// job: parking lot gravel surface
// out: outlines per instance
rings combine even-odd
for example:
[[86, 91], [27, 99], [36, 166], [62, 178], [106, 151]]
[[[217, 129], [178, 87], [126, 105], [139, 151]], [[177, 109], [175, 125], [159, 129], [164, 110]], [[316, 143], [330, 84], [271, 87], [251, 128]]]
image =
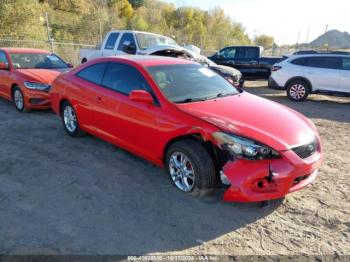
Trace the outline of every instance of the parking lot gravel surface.
[[276, 208], [262, 208], [257, 204], [226, 203], [221, 201], [221, 192], [217, 192], [213, 197], [198, 199], [187, 196], [176, 189], [164, 171], [141, 159], [136, 157], [121, 149], [91, 136], [75, 139], [68, 136], [63, 129], [59, 118], [50, 111], [23, 114], [16, 112], [11, 103], [0, 98], [0, 254], [95, 254], [99, 255], [156, 254], [266, 255], [328, 254], [335, 255], [350, 254], [350, 149], [350, 99], [315, 95], [303, 103], [293, 103], [287, 99], [284, 91], [268, 89], [263, 81], [247, 82], [245, 90], [293, 108], [310, 118], [316, 125], [323, 141], [325, 159], [316, 181], [310, 186], [299, 192], [288, 195], [284, 203]]

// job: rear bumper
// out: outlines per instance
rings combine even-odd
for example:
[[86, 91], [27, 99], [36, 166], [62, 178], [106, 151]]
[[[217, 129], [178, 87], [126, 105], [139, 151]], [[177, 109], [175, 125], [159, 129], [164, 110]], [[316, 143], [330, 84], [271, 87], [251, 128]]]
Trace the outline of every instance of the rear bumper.
[[271, 76], [270, 76], [268, 80], [268, 87], [271, 88], [281, 89], [285, 89], [284, 86], [279, 85], [275, 79]]
[[251, 202], [256, 202], [282, 198], [289, 193], [297, 191], [305, 187], [314, 181], [317, 176], [317, 173], [322, 161], [322, 156], [321, 152], [317, 152], [307, 159], [301, 159], [292, 151], [286, 151], [280, 159], [257, 161], [241, 160], [237, 160], [233, 162], [229, 162], [223, 167], [223, 172], [231, 184], [227, 191], [224, 194], [224, 201]]

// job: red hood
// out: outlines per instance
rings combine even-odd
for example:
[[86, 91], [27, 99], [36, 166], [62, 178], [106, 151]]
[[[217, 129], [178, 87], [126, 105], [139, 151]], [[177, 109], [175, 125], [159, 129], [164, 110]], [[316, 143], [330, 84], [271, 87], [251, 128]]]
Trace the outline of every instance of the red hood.
[[26, 77], [29, 77], [28, 81], [37, 81], [42, 83], [51, 84], [55, 80], [57, 76], [66, 71], [68, 69], [59, 69], [55, 70], [43, 69], [17, 69], [16, 71], [20, 73]]
[[279, 104], [257, 96], [245, 92], [239, 95], [232, 96], [201, 102], [182, 104], [177, 105], [180, 109], [190, 114], [213, 124], [225, 131], [242, 136], [253, 139], [271, 147], [278, 151], [287, 150], [293, 147], [305, 144], [311, 141], [315, 136], [315, 130], [313, 125], [308, 119], [296, 112], [286, 107]]

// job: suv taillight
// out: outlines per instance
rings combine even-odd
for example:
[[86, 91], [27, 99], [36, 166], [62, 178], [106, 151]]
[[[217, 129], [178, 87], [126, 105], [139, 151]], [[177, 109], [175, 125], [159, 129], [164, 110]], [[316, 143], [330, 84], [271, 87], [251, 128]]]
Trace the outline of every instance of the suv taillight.
[[280, 66], [273, 66], [271, 70], [273, 72], [275, 72], [283, 68]]

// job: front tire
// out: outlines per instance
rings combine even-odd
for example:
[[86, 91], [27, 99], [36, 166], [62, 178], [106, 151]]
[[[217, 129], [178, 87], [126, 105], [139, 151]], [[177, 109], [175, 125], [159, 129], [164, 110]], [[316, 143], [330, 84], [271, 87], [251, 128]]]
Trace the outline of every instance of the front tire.
[[17, 111], [22, 112], [30, 112], [30, 109], [26, 107], [23, 93], [19, 87], [17, 86], [15, 86], [12, 92], [12, 100]]
[[61, 108], [61, 115], [62, 121], [64, 128], [68, 135], [72, 137], [79, 137], [84, 135], [85, 134], [80, 128], [80, 127], [76, 113], [74, 108], [68, 101], [64, 102]]
[[198, 142], [190, 139], [179, 141], [171, 145], [166, 155], [166, 167], [172, 182], [180, 191], [196, 197], [204, 197], [213, 193], [216, 185], [216, 174], [213, 161], [206, 149]]
[[299, 80], [294, 80], [296, 81], [292, 81], [287, 87], [287, 95], [289, 99], [296, 102], [300, 102], [305, 101], [308, 96], [310, 92], [310, 87], [305, 81]]

